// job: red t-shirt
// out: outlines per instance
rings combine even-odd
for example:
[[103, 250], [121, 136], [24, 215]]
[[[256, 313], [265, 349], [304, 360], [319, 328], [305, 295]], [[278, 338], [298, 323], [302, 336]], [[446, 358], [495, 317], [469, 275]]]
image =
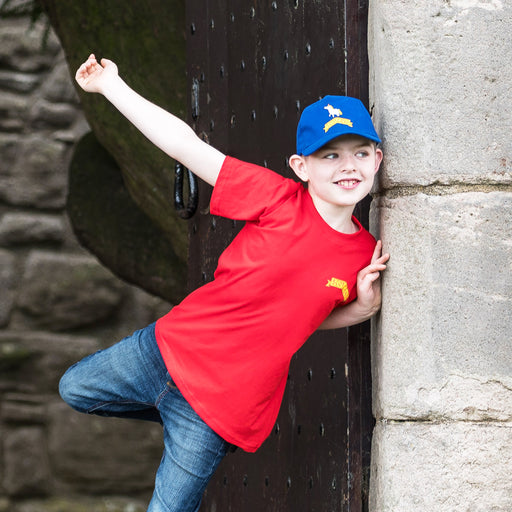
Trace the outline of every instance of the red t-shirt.
[[156, 323], [156, 336], [164, 360], [171, 376], [186, 399], [203, 420], [225, 440], [250, 452], [256, 451], [270, 433], [277, 417], [285, 387], [291, 358], [335, 307], [352, 301], [356, 295], [356, 278], [358, 271], [370, 263], [376, 240], [354, 219], [360, 230], [354, 234], [343, 234], [334, 230], [321, 218], [304, 186], [264, 168], [226, 157], [211, 199], [211, 214], [248, 222], [220, 257], [213, 281], [196, 290]]

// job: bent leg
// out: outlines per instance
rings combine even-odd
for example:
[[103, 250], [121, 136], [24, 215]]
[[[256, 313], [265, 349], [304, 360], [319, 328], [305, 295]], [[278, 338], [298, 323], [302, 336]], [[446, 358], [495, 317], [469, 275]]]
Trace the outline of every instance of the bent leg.
[[132, 334], [111, 347], [88, 356], [69, 368], [60, 380], [59, 391], [64, 401], [77, 411], [96, 415], [134, 418], [162, 422], [155, 405], [167, 372], [160, 355], [154, 337], [154, 324]]
[[226, 453], [230, 445], [201, 420], [171, 381], [169, 385], [169, 392], [161, 398], [159, 408], [164, 424], [164, 438], [165, 450], [156, 477], [155, 490], [147, 512], [196, 512], [199, 508], [203, 493], [211, 477]]
[[202, 421], [175, 386], [166, 368], [157, 345], [153, 325], [126, 338], [109, 348], [88, 356], [68, 369], [61, 380], [59, 389], [62, 397], [72, 408], [84, 413], [159, 421], [164, 427], [164, 453], [156, 476], [155, 490], [147, 512], [196, 512], [199, 508], [204, 489], [230, 445]]

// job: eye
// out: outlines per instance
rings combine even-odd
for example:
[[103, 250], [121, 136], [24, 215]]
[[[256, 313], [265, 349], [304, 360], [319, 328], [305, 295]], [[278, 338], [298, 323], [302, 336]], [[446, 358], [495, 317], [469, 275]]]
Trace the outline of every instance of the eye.
[[366, 150], [359, 150], [356, 154], [357, 157], [360, 158], [364, 158], [368, 156], [369, 156], [369, 152]]
[[324, 155], [325, 160], [326, 159], [334, 159], [338, 158], [338, 154], [336, 153], [328, 153]]

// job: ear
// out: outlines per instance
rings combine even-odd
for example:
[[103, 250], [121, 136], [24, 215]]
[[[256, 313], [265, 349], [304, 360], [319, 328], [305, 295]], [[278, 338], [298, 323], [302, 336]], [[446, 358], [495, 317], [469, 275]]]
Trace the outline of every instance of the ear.
[[305, 157], [301, 155], [293, 154], [289, 159], [289, 165], [295, 173], [302, 181], [306, 182], [309, 180], [307, 171], [307, 167]]
[[376, 148], [375, 151], [375, 166], [374, 173], [375, 175], [378, 171], [383, 158], [383, 153], [381, 149], [380, 148]]

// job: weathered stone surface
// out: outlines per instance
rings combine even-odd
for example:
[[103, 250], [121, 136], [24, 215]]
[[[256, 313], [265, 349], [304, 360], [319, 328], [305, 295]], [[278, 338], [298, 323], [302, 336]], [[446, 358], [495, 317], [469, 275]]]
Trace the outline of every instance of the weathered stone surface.
[[[17, 135], [8, 134], [10, 135], [0, 133], [0, 154], [2, 155], [2, 159], [0, 159], [0, 176], [8, 175], [10, 169], [13, 165], [16, 159], [16, 157], [19, 151], [20, 141], [20, 137]], [[0, 109], [1, 107], [1, 100], [0, 98]]]
[[0, 245], [5, 246], [10, 246], [24, 244], [29, 244], [43, 242], [63, 242], [65, 227], [62, 217], [53, 215], [22, 213], [6, 213], [0, 220]]
[[[89, 336], [79, 336], [52, 334], [46, 332], [28, 331], [24, 332], [16, 331], [0, 331], [0, 391], [5, 392], [9, 391], [15, 393], [18, 402], [22, 400], [20, 393], [36, 394], [47, 393], [56, 395], [60, 378], [68, 367], [85, 356], [101, 348], [101, 344], [96, 338]], [[25, 402], [30, 403], [28, 396]]]
[[162, 430], [159, 424], [132, 420], [133, 421], [85, 415], [75, 412], [63, 403], [55, 403], [50, 407], [49, 444], [51, 463], [57, 478], [63, 482], [85, 492], [93, 487], [96, 491], [115, 494], [148, 490], [152, 488], [154, 477], [162, 455]]
[[40, 98], [33, 106], [30, 114], [32, 122], [32, 126], [35, 128], [48, 128], [52, 129], [57, 128], [64, 128], [70, 126], [76, 118], [76, 109], [74, 106], [64, 103], [50, 103]]
[[[30, 500], [16, 505], [9, 511], [5, 508], [5, 512], [145, 512], [147, 508], [147, 503], [139, 500], [132, 500], [120, 497], [96, 498], [86, 498], [78, 497], [72, 498], [64, 497], [40, 501]], [[0, 512], [3, 511], [0, 504]]]
[[50, 68], [53, 62], [55, 56], [60, 50], [60, 46], [54, 33], [50, 31], [45, 51], [42, 50], [44, 40], [43, 38], [46, 27], [44, 19], [31, 27], [25, 18], [8, 18], [0, 20], [0, 64], [8, 68], [24, 72], [35, 72]]
[[22, 289], [16, 305], [27, 314], [34, 325], [52, 330], [61, 330], [85, 326], [104, 320], [114, 313], [121, 303], [124, 287], [111, 273], [97, 263], [96, 259], [86, 256], [69, 256], [34, 250], [28, 258], [22, 281]]
[[5, 460], [5, 474], [3, 480], [3, 487], [9, 496], [17, 496], [44, 495], [49, 491], [50, 472], [43, 429], [39, 427], [26, 427], [6, 432], [3, 441], [3, 449]]
[[67, 147], [62, 143], [50, 140], [39, 135], [34, 135], [23, 139], [17, 147], [17, 158], [13, 165], [0, 166], [0, 198], [11, 204], [43, 208], [62, 208], [65, 203], [67, 184], [67, 179], [64, 167], [64, 155]]
[[474, 193], [441, 196], [418, 195], [391, 199], [381, 199], [375, 206], [380, 218], [381, 234], [386, 248], [392, 256], [383, 281], [384, 299], [374, 347], [374, 408], [376, 416], [389, 419], [422, 418], [430, 419], [439, 417], [466, 420], [512, 420], [512, 353], [510, 349], [510, 312], [512, 308], [512, 253], [511, 249], [512, 193]]
[[18, 393], [6, 393], [0, 405], [0, 414], [4, 422], [8, 423], [44, 424], [46, 420], [46, 402], [49, 396]]
[[[26, 98], [13, 94], [0, 94], [0, 110], [1, 114], [0, 121], [0, 129], [4, 132], [22, 132], [28, 117], [29, 106], [29, 102]], [[0, 145], [4, 145], [7, 141], [3, 136], [0, 140]], [[0, 166], [5, 168], [8, 162], [3, 162]]]
[[[185, 16], [185, 2], [181, 0], [170, 0], [119, 4], [107, 10], [99, 10], [96, 0], [83, 0], [79, 2], [59, 2], [46, 0], [43, 4], [62, 43], [72, 76], [93, 48], [100, 48], [104, 55], [110, 52], [124, 77], [130, 70], [138, 70], [130, 75], [130, 85], [145, 97], [181, 117], [185, 117], [186, 107], [185, 41], [183, 31]], [[168, 237], [176, 253], [182, 258], [186, 256], [188, 241], [186, 225], [169, 205], [169, 199], [172, 195], [174, 178], [173, 171], [174, 162], [161, 151], [156, 148], [99, 95], [85, 93], [79, 89], [80, 100], [95, 134], [102, 145], [115, 159], [122, 173], [125, 185], [136, 204]], [[118, 25], [120, 17], [123, 21], [124, 32], [131, 35], [120, 44], [118, 34], [104, 28]]]
[[68, 202], [67, 209], [75, 234], [85, 248], [89, 248], [108, 267], [114, 269], [120, 277], [173, 303], [179, 302], [186, 294], [187, 282], [186, 259], [177, 253], [174, 239], [171, 239], [143, 213], [133, 200], [127, 190], [121, 173], [115, 161], [98, 142], [91, 132], [78, 142], [70, 165]]
[[40, 76], [37, 74], [22, 73], [7, 71], [0, 71], [0, 88], [14, 91], [15, 92], [26, 93], [32, 91], [36, 87], [40, 80]]
[[[85, 256], [70, 228], [64, 210], [67, 193], [67, 169], [72, 145], [89, 129], [77, 101], [78, 97], [68, 74], [64, 54], [51, 31], [48, 47], [43, 47], [44, 20], [31, 30], [28, 18], [0, 19], [0, 328], [0, 508], [0, 512], [141, 512], [146, 509], [152, 487], [152, 479], [161, 455], [161, 430], [159, 426], [127, 421], [104, 420], [108, 431], [69, 409], [58, 396], [58, 384], [62, 375], [71, 364], [154, 320], [169, 310], [168, 305], [138, 289], [127, 286], [100, 267], [95, 259]], [[82, 465], [76, 454], [86, 458], [86, 480], [72, 472], [66, 477], [67, 468]], [[75, 415], [81, 425], [74, 436], [66, 415]], [[59, 461], [59, 475], [47, 460], [51, 429], [51, 461]], [[107, 480], [96, 487], [94, 474], [107, 475]], [[57, 418], [50, 418], [53, 405], [65, 412]], [[70, 329], [67, 334], [55, 333], [54, 329]], [[16, 297], [26, 309], [13, 306]], [[107, 497], [98, 495], [108, 486]], [[9, 4], [15, 6], [24, 2], [15, 0]], [[58, 427], [49, 426], [54, 421], [60, 422]], [[124, 488], [117, 475], [127, 482]], [[82, 8], [81, 2], [69, 6]], [[64, 445], [60, 450], [60, 431]], [[72, 459], [62, 461], [70, 452]], [[145, 265], [138, 257], [136, 265]], [[119, 35], [113, 35], [117, 46]], [[96, 445], [91, 451], [88, 443]]]
[[68, 68], [62, 51], [62, 58], [56, 64], [49, 75], [45, 79], [41, 86], [40, 93], [41, 97], [53, 103], [61, 103], [63, 102], [78, 105], [78, 96], [73, 86], [73, 83], [70, 76], [70, 72]]
[[13, 305], [14, 297], [14, 289], [16, 273], [15, 270], [15, 256], [6, 251], [0, 250], [0, 291], [1, 289], [0, 298], [0, 326], [3, 326], [7, 324], [9, 320]]
[[0, 345], [0, 367], [4, 373], [1, 380], [4, 381], [8, 380], [8, 372], [17, 369], [31, 357], [30, 351], [25, 347], [19, 344], [13, 343], [9, 340], [5, 341], [3, 339]]
[[84, 117], [81, 114], [70, 127], [57, 130], [58, 131], [53, 132], [53, 136], [54, 140], [62, 142], [69, 144], [77, 142], [81, 138], [90, 131], [90, 127]]
[[383, 278], [383, 307], [379, 318], [374, 321], [373, 358], [374, 411], [378, 419], [372, 444], [371, 512], [503, 512], [512, 510], [511, 452], [512, 388], [512, 357], [510, 352], [512, 261], [511, 166], [512, 144], [510, 136], [512, 91], [508, 85], [512, 76], [511, 33], [512, 3], [499, 0], [410, 1], [380, 0], [370, 2], [369, 42], [371, 102], [375, 121], [384, 141], [384, 166], [381, 173], [381, 197], [375, 206], [373, 226], [379, 225], [384, 245], [392, 256]]
[[509, 133], [512, 122], [512, 88], [508, 87], [512, 79], [512, 53], [510, 49], [510, 27], [512, 23], [512, 3], [499, 0], [409, 1], [370, 1], [369, 48], [371, 76], [370, 81], [374, 103], [373, 116], [384, 139], [385, 157], [381, 180], [385, 188], [400, 185], [425, 185], [435, 183], [512, 183], [512, 141]]
[[464, 422], [434, 424], [424, 423], [377, 423], [373, 440], [370, 509], [374, 512], [510, 512], [512, 508], [512, 481], [510, 477], [512, 470], [512, 425], [499, 423], [479, 424]]

